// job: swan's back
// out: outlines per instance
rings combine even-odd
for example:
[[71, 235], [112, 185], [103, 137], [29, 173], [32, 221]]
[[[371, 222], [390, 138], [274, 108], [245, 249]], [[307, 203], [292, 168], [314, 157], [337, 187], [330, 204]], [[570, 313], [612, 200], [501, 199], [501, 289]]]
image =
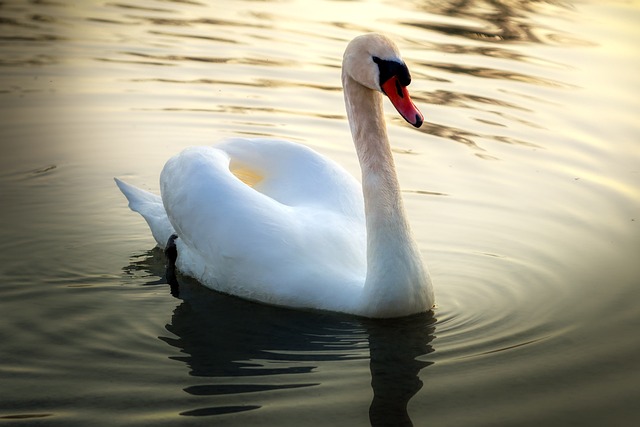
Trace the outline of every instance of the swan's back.
[[229, 168], [236, 177], [243, 180], [257, 191], [287, 206], [301, 207], [305, 206], [334, 211], [363, 219], [363, 199], [360, 185], [353, 176], [332, 160], [303, 145], [282, 140], [233, 138], [217, 144], [215, 148], [224, 151], [229, 157]]

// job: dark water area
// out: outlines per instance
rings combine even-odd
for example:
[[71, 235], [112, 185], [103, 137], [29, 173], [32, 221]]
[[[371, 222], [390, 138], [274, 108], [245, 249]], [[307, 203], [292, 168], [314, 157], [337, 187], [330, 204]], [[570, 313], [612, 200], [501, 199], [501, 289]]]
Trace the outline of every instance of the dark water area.
[[[639, 6], [637, 2], [439, 1], [354, 1], [145, 1], [114, 2], [0, 1], [0, 277], [0, 425], [426, 426], [632, 426], [640, 423], [640, 309], [640, 149]], [[408, 215], [434, 282], [437, 306], [432, 313], [378, 322], [334, 313], [299, 311], [257, 304], [214, 292], [181, 275], [179, 297], [173, 297], [165, 276], [165, 260], [141, 218], [130, 211], [113, 182], [115, 176], [155, 192], [164, 161], [188, 146], [209, 144], [234, 135], [284, 138], [303, 143], [333, 158], [359, 177], [343, 104], [339, 68], [344, 47], [351, 38], [366, 31], [384, 32], [397, 42], [412, 73], [411, 94], [427, 120], [419, 131], [409, 127], [386, 106], [390, 135]]]

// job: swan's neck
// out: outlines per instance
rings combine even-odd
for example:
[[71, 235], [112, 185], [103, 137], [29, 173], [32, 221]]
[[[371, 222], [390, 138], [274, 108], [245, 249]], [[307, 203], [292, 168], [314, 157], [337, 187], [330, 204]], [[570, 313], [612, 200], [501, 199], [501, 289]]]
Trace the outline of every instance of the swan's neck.
[[363, 86], [344, 73], [343, 83], [347, 113], [355, 146], [361, 165], [367, 236], [367, 273], [363, 296], [363, 314], [380, 317], [400, 316], [430, 309], [433, 300], [430, 281], [416, 244], [412, 237], [409, 225], [405, 213], [391, 149], [387, 135], [382, 104], [382, 94]]

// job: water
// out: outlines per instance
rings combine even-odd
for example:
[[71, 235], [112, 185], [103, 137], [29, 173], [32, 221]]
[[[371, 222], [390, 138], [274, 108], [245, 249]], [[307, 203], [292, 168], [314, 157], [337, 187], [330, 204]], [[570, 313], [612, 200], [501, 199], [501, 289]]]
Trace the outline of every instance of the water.
[[[151, 1], [111, 2], [8, 1], [0, 3], [0, 158], [2, 283], [0, 287], [0, 425], [410, 425], [480, 426], [485, 425], [636, 425], [640, 420], [639, 309], [640, 197], [638, 7], [637, 2], [479, 2], [360, 1], [219, 2]], [[434, 313], [391, 321], [371, 321], [328, 313], [299, 312], [259, 305], [215, 293], [184, 279], [179, 300], [172, 297], [164, 279], [164, 261], [141, 218], [131, 213], [111, 180], [114, 175], [157, 192], [158, 175], [166, 159], [186, 146], [209, 144], [231, 135], [280, 137], [298, 141], [333, 157], [358, 176], [358, 167], [345, 120], [339, 75], [341, 53], [350, 38], [367, 31], [385, 32], [397, 42], [413, 74], [411, 93], [427, 119], [420, 131], [410, 128], [387, 106], [391, 138], [410, 220], [434, 280], [437, 303]]]

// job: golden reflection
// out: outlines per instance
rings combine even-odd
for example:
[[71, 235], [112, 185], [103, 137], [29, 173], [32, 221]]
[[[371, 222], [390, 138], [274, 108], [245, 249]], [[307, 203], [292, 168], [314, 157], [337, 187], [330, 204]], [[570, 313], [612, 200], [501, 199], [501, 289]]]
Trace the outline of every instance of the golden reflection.
[[449, 73], [470, 75], [483, 78], [514, 81], [542, 86], [562, 88], [575, 88], [575, 86], [570, 84], [561, 82], [547, 78], [538, 77], [524, 74], [513, 71], [503, 70], [493, 68], [464, 65], [453, 63], [422, 62], [421, 66], [428, 68], [435, 68]]
[[248, 82], [244, 82], [231, 80], [211, 79], [202, 78], [202, 79], [185, 80], [162, 78], [140, 78], [136, 79], [131, 79], [132, 82], [153, 82], [168, 83], [191, 84], [224, 85], [262, 88], [266, 87], [273, 88], [282, 88], [287, 87], [316, 89], [326, 91], [341, 92], [342, 88], [337, 85], [327, 85], [319, 83], [314, 83], [291, 81], [258, 78]]
[[223, 57], [188, 56], [180, 55], [173, 55], [169, 54], [163, 55], [155, 55], [147, 53], [137, 52], [121, 52], [124, 55], [143, 58], [146, 60], [152, 60], [153, 63], [162, 63], [166, 65], [172, 65], [176, 62], [192, 61], [199, 62], [203, 62], [215, 64], [228, 64], [226, 63], [259, 66], [284, 67], [293, 67], [300, 66], [293, 61], [278, 60], [271, 58]]
[[530, 110], [516, 104], [495, 98], [491, 98], [472, 94], [441, 90], [437, 90], [426, 94], [416, 94], [413, 98], [418, 101], [422, 101], [429, 104], [436, 105], [443, 105], [461, 108], [475, 108], [473, 103], [492, 105], [524, 111], [530, 111]]
[[133, 10], [137, 11], [156, 12], [167, 13], [171, 13], [175, 12], [174, 10], [162, 8], [144, 6], [127, 4], [121, 3], [111, 3], [110, 6], [125, 9]]
[[254, 107], [242, 105], [218, 105], [211, 108], [181, 108], [177, 107], [155, 108], [145, 108], [135, 109], [138, 111], [160, 111], [183, 112], [214, 113], [246, 114], [250, 114], [258, 112], [264, 113], [268, 113], [272, 115], [288, 115], [309, 117], [313, 117], [336, 120], [346, 120], [346, 115], [329, 114], [325, 114], [314, 112], [289, 109], [279, 109], [267, 107]]
[[153, 30], [148, 32], [151, 34], [172, 37], [192, 39], [233, 44], [239, 43], [238, 41], [227, 37], [223, 37], [216, 35], [189, 34], [180, 33], [176, 32], [160, 31]]
[[566, 10], [571, 10], [573, 6], [570, 2], [559, 0], [533, 0], [450, 0], [446, 1], [438, 0], [426, 0], [415, 7], [429, 13], [443, 16], [470, 19], [476, 22], [483, 21], [487, 22], [487, 27], [480, 28], [473, 26], [454, 25], [450, 24], [417, 22], [408, 22], [404, 24], [450, 35], [483, 42], [510, 43], [518, 42], [541, 43], [555, 41], [553, 36], [542, 35], [542, 29], [534, 25], [526, 18], [526, 14], [533, 14], [551, 6]]
[[478, 138], [480, 135], [462, 129], [426, 121], [418, 131], [427, 134], [455, 141], [461, 143], [470, 147], [479, 148], [477, 144], [474, 142], [474, 138]]
[[209, 25], [215, 27], [213, 28], [227, 26], [231, 27], [254, 28], [270, 28], [270, 26], [263, 24], [253, 24], [246, 21], [239, 21], [208, 18], [183, 19], [175, 18], [161, 18], [146, 16], [137, 16], [135, 17], [141, 20], [146, 21], [151, 24], [166, 27], [184, 27], [200, 25]]
[[[481, 139], [494, 141], [506, 144], [539, 148], [540, 146], [534, 143], [510, 137], [498, 135], [484, 134], [473, 132], [460, 128], [439, 124], [432, 122], [425, 122], [418, 131], [427, 134], [454, 141], [476, 149], [484, 150], [476, 141]], [[479, 157], [485, 158], [483, 155]]]

